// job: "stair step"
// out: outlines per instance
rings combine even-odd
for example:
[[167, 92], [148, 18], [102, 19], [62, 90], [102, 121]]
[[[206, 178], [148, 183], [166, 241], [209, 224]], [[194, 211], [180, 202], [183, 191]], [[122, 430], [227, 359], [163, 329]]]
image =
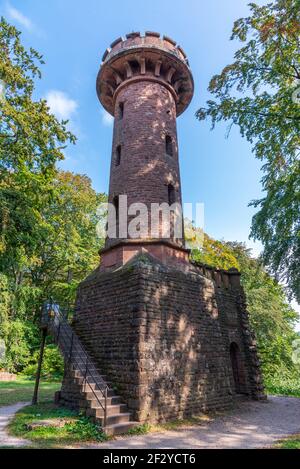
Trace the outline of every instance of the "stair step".
[[130, 429], [140, 425], [139, 422], [128, 422], [124, 423], [120, 423], [109, 425], [106, 426], [104, 430], [107, 435], [110, 436], [123, 434], [130, 430]]
[[[107, 405], [115, 405], [122, 404], [120, 396], [112, 396], [107, 398]], [[102, 408], [98, 401], [95, 399], [91, 399], [93, 400], [87, 400], [89, 407], [95, 409]], [[102, 404], [104, 405], [104, 397], [103, 399], [99, 399]]]
[[[102, 387], [101, 389], [106, 385], [106, 381], [104, 379], [101, 381], [101, 379], [102, 378], [98, 377], [98, 382], [97, 384], [93, 378], [91, 378], [91, 377], [86, 380], [84, 378], [80, 377], [75, 377], [76, 384], [83, 386], [84, 386], [86, 381], [89, 383], [85, 385], [87, 386], [87, 387], [95, 389], [98, 385], [99, 387], [102, 381]], [[101, 388], [97, 388], [99, 389]]]
[[[129, 423], [130, 421], [131, 414], [128, 412], [126, 413], [120, 413], [107, 416], [107, 418], [106, 427], [112, 425], [124, 423]], [[97, 417], [93, 419], [95, 420], [95, 422], [99, 424], [103, 427], [104, 427], [104, 417]]]
[[[81, 395], [87, 399], [92, 400], [97, 400], [97, 399], [101, 400], [105, 398], [104, 394], [104, 390], [103, 392], [97, 389], [93, 391], [90, 389], [89, 389], [87, 385], [86, 390], [84, 388], [81, 392]], [[107, 396], [110, 397], [114, 396], [115, 394], [113, 390], [109, 389], [108, 391], [107, 389]]]
[[[107, 408], [107, 416], [123, 413], [124, 413], [128, 410], [126, 404], [117, 404], [113, 405], [108, 405]], [[90, 417], [100, 418], [104, 416], [104, 412], [103, 408], [100, 407], [96, 408], [91, 407], [86, 410], [87, 415], [92, 416]]]
[[[74, 378], [84, 378], [85, 376], [85, 371], [84, 369], [76, 368], [73, 370]], [[102, 375], [98, 372], [94, 371], [95, 372], [90, 372], [86, 375], [88, 379], [96, 381], [95, 380], [96, 378], [101, 377], [106, 375]]]
[[[101, 404], [97, 401], [99, 400], [95, 399], [82, 399], [79, 401], [79, 405], [82, 409], [83, 408], [102, 409], [101, 403], [102, 403], [104, 407], [104, 398], [102, 399], [98, 399], [100, 400]], [[107, 404], [108, 406], [113, 405], [122, 404], [120, 396], [112, 396], [107, 398]]]

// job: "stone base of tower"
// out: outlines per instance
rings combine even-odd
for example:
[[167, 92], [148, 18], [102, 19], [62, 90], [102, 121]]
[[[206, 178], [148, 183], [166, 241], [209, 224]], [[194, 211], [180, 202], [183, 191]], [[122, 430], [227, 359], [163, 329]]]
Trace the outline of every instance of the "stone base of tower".
[[82, 283], [78, 291], [74, 328], [101, 371], [114, 386], [132, 413], [135, 420], [142, 422], [159, 422], [191, 416], [200, 412], [226, 408], [232, 405], [235, 395], [242, 394], [255, 399], [265, 399], [255, 345], [250, 332], [244, 294], [239, 282], [239, 274], [235, 271], [218, 271], [190, 264], [190, 271], [186, 272], [171, 266], [167, 266], [148, 254], [138, 254], [121, 268], [112, 271], [102, 272], [98, 268]]
[[174, 266], [180, 269], [186, 269], [189, 265], [189, 258], [190, 250], [184, 248], [167, 241], [158, 240], [146, 241], [137, 240], [136, 242], [133, 240], [128, 240], [117, 244], [101, 251], [101, 258], [100, 271], [111, 270], [124, 265], [128, 262], [135, 256], [139, 254], [149, 254], [159, 261], [166, 265]]

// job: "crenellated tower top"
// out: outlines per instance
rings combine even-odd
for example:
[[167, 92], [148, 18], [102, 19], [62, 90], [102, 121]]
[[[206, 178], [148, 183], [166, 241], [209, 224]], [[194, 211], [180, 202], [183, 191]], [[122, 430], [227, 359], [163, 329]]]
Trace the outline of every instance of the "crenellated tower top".
[[166, 36], [161, 36], [159, 33], [147, 31], [144, 36], [137, 32], [127, 34], [125, 39], [121, 37], [115, 40], [105, 52], [102, 58], [102, 64], [97, 79], [97, 93], [100, 101], [104, 107], [111, 115], [115, 115], [115, 104], [119, 91], [125, 86], [131, 82], [136, 82], [143, 80], [158, 82], [165, 86], [171, 92], [175, 99], [177, 116], [184, 112], [188, 106], [192, 98], [194, 90], [194, 84], [192, 75], [186, 55], [183, 49], [172, 39]]

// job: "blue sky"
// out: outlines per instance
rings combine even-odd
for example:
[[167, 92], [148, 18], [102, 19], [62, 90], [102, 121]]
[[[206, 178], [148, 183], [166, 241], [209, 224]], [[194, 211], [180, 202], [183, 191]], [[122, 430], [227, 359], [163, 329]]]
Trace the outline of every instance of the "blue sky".
[[[220, 71], [222, 67], [231, 62], [238, 44], [229, 40], [234, 20], [248, 13], [247, 1], [239, 0], [185, 0], [154, 0], [148, 1], [128, 0], [108, 2], [103, 0], [53, 0], [49, 1], [31, 0], [0, 0], [0, 12], [23, 32], [23, 40], [26, 46], [32, 46], [44, 55], [46, 65], [42, 67], [43, 77], [37, 87], [37, 96], [47, 97], [54, 112], [60, 117], [69, 118], [71, 127], [78, 137], [77, 146], [66, 149], [66, 159], [61, 166], [66, 169], [85, 174], [91, 177], [95, 189], [102, 192], [107, 191], [108, 185], [112, 131], [112, 121], [104, 112], [96, 96], [95, 83], [103, 52], [114, 39], [129, 32], [151, 30], [160, 32], [173, 38], [186, 50], [195, 81], [195, 95], [189, 108], [178, 120], [178, 130], [183, 198], [184, 202], [203, 202], [205, 207], [205, 230], [212, 236], [219, 239], [246, 241], [251, 247], [254, 243], [248, 240], [251, 218], [254, 212], [248, 205], [249, 201], [261, 197], [261, 180], [260, 163], [252, 155], [249, 143], [239, 135], [238, 129], [232, 129], [230, 137], [225, 139], [226, 125], [220, 125], [211, 133], [209, 123], [197, 122], [195, 112], [208, 98], [207, 86], [212, 75]], [[261, 245], [255, 244], [254, 252], [258, 253]]]

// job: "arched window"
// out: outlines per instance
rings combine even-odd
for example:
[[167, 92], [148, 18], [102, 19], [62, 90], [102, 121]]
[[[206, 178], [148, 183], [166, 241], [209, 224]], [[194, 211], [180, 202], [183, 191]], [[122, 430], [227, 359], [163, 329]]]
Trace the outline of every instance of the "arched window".
[[121, 145], [118, 145], [116, 149], [116, 153], [115, 164], [117, 166], [119, 166], [121, 162]]
[[119, 119], [122, 119], [124, 114], [124, 103], [122, 102], [120, 103], [119, 104]]
[[173, 156], [173, 144], [171, 136], [167, 135], [166, 136], [165, 142], [166, 148], [166, 152], [169, 156]]
[[175, 194], [175, 189], [173, 185], [171, 184], [169, 184], [168, 187], [168, 201], [169, 205], [173, 205], [171, 204], [175, 203], [176, 199]]

